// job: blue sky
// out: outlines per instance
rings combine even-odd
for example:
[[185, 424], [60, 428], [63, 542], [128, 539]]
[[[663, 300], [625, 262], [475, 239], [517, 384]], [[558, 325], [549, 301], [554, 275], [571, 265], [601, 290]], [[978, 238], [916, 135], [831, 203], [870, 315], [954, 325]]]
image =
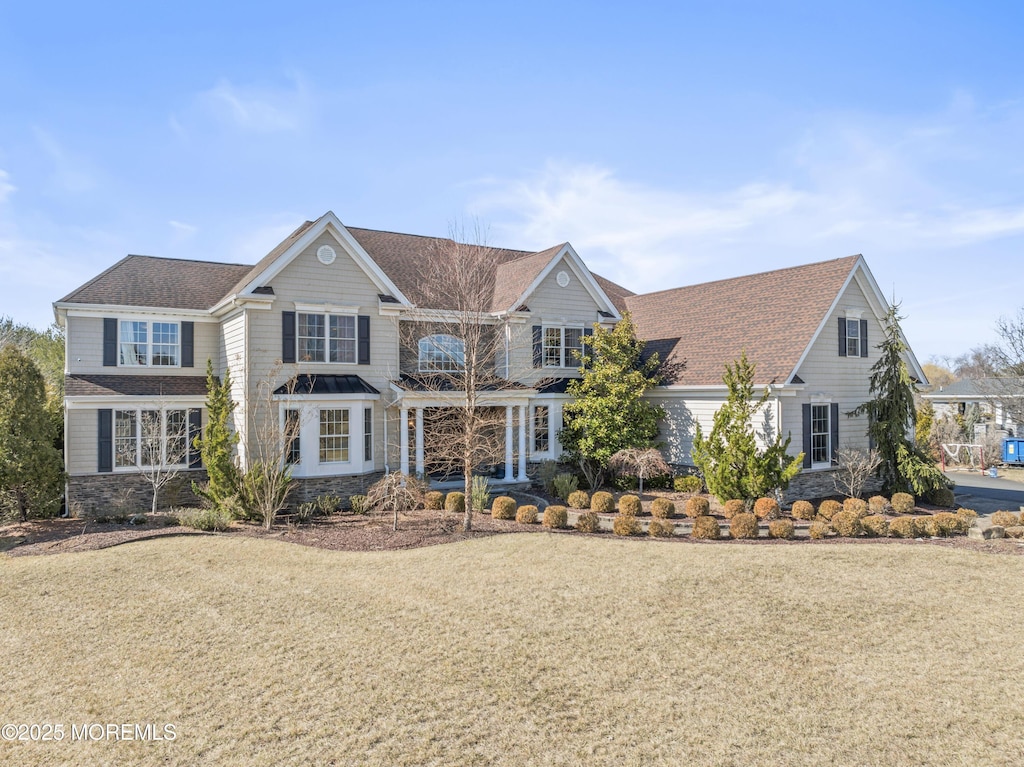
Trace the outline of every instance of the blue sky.
[[5, 288], [0, 313], [41, 328], [52, 321], [51, 302], [129, 253], [254, 263], [299, 223], [331, 209], [350, 225], [445, 236], [454, 220], [480, 219], [492, 244], [528, 249], [570, 241], [593, 269], [638, 291], [689, 284], [863, 252], [883, 291], [902, 301], [907, 335], [922, 361], [994, 340], [994, 321], [1024, 304], [1024, 6], [1014, 3], [577, 3], [248, 3], [212, 9], [207, 3], [35, 4], [0, 1], [0, 283]]

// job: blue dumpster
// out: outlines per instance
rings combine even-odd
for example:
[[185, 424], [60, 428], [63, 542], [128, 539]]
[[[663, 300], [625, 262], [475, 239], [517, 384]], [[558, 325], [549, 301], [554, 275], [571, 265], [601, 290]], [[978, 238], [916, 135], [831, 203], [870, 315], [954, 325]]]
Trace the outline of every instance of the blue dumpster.
[[1006, 438], [1003, 443], [1003, 461], [1006, 463], [1024, 463], [1024, 439]]

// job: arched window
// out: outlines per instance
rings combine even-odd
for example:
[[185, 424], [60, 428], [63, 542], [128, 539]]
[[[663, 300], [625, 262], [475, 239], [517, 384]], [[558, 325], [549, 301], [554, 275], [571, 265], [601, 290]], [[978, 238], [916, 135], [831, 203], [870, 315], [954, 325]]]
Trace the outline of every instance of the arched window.
[[418, 368], [420, 372], [451, 372], [465, 370], [465, 350], [463, 341], [450, 335], [442, 334], [435, 334], [420, 339], [418, 343], [419, 357], [419, 363]]

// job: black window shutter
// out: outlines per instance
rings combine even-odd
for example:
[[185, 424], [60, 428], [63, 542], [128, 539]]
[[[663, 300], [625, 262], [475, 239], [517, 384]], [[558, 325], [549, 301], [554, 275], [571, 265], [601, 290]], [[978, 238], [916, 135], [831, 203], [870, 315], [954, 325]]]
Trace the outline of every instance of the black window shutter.
[[113, 434], [112, 409], [98, 409], [98, 472], [111, 472], [113, 467]]
[[861, 340], [860, 357], [868, 357], [868, 323], [866, 319], [860, 319], [860, 332]]
[[182, 367], [194, 367], [194, 323], [191, 321], [183, 321], [181, 324], [181, 363]]
[[117, 366], [117, 318], [103, 318], [103, 366]]
[[804, 468], [811, 468], [811, 404], [803, 404], [802, 408], [803, 424], [802, 422], [803, 440], [803, 454], [804, 452], [803, 465]]
[[201, 436], [201, 409], [190, 409], [188, 412], [188, 466], [192, 469], [202, 467], [201, 453], [194, 443], [196, 438]]
[[358, 364], [363, 365], [370, 365], [370, 317], [365, 315], [359, 315], [357, 319], [357, 356]]
[[835, 462], [837, 459], [837, 452], [839, 441], [839, 407], [838, 403], [830, 403], [830, 420], [831, 442], [831, 461]]
[[542, 356], [543, 352], [542, 347], [542, 326], [533, 326], [533, 367], [538, 368], [542, 367]]
[[294, 363], [296, 360], [296, 319], [295, 312], [284, 311], [282, 314], [282, 363]]
[[[584, 338], [592, 338], [593, 334], [593, 327], [585, 327], [583, 330], [583, 334]], [[592, 351], [587, 350], [591, 348], [589, 341], [583, 343], [582, 348], [582, 354], [588, 354], [588, 353], [592, 355]]]
[[843, 357], [847, 356], [847, 322], [845, 317], [839, 317], [839, 356]]

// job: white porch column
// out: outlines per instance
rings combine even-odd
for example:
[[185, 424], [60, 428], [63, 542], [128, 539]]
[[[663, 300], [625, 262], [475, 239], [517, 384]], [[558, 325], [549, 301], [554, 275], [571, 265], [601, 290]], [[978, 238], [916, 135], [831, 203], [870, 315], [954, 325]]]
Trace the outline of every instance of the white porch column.
[[400, 410], [400, 470], [402, 474], [408, 475], [409, 471], [409, 441], [408, 416], [409, 412], [407, 407], [403, 406]]
[[526, 481], [527, 446], [526, 445], [526, 417], [528, 409], [525, 405], [518, 406], [519, 414], [519, 450], [518, 473], [516, 480], [520, 482]]
[[415, 438], [415, 459], [416, 473], [423, 476], [424, 470], [424, 443], [423, 420], [423, 407], [417, 407], [415, 410], [415, 427], [416, 431]]
[[513, 481], [513, 406], [506, 406], [505, 448], [505, 474], [504, 479], [507, 481]]

